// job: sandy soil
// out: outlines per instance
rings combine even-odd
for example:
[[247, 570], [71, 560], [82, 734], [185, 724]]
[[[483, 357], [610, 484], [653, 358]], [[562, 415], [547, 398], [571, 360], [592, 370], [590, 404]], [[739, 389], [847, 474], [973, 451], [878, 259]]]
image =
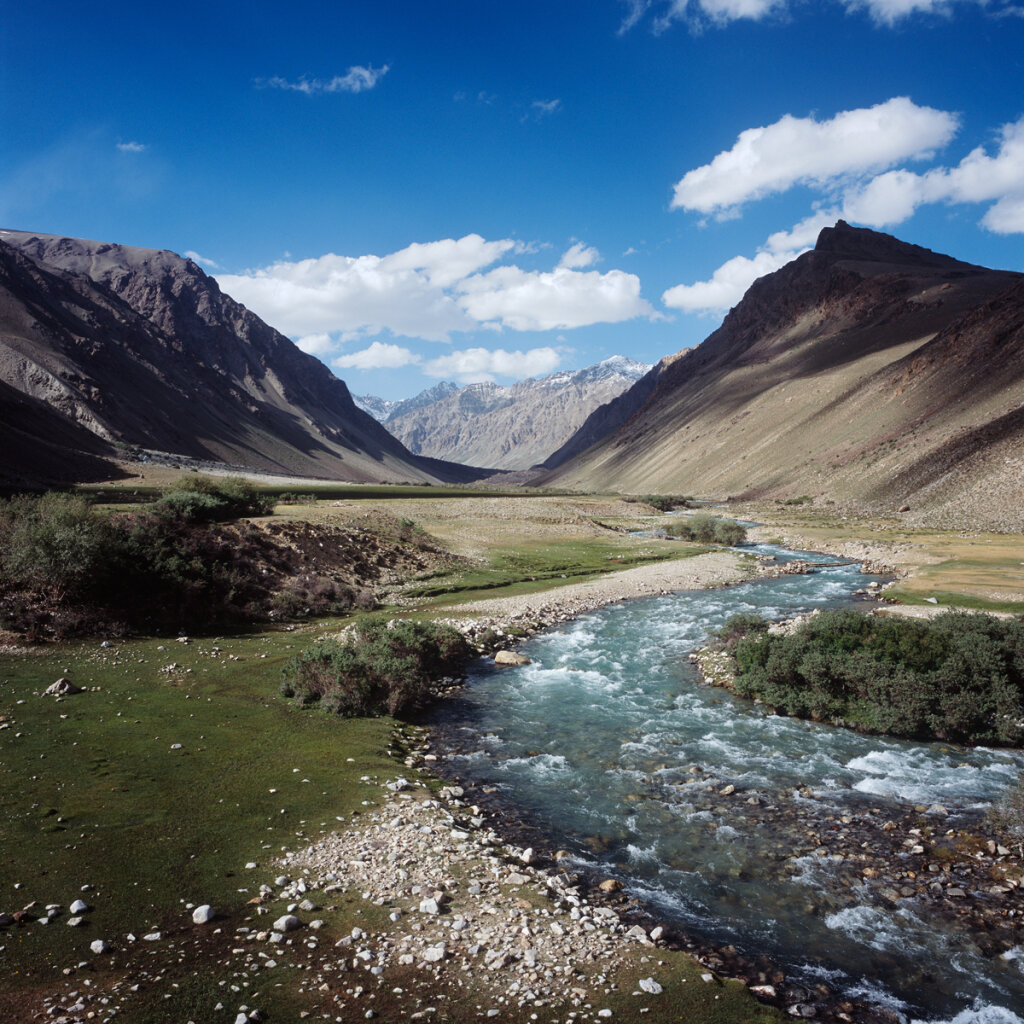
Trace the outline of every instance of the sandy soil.
[[609, 604], [628, 599], [663, 594], [676, 590], [700, 589], [738, 582], [751, 577], [751, 568], [735, 551], [708, 552], [691, 558], [648, 564], [562, 587], [552, 591], [475, 601], [449, 609], [449, 615], [487, 615], [503, 620], [525, 617], [550, 620], [575, 615]]

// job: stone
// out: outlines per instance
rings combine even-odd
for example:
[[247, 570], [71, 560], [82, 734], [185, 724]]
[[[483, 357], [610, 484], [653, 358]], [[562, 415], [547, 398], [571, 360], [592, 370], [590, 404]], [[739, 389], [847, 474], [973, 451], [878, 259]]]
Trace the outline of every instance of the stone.
[[301, 927], [302, 923], [297, 917], [291, 914], [286, 914], [276, 920], [273, 924], [273, 931], [285, 933], [296, 930]]
[[153, 931], [142, 936], [143, 941], [153, 942], [158, 941], [162, 938], [162, 933], [159, 931]]
[[428, 962], [438, 962], [444, 959], [446, 951], [444, 942], [436, 945], [427, 947], [422, 954], [422, 959]]
[[651, 977], [639, 980], [639, 988], [646, 993], [655, 994], [661, 994], [663, 991], [663, 987]]
[[53, 683], [44, 691], [44, 695], [60, 696], [64, 696], [76, 694], [83, 692], [82, 688], [77, 686], [64, 676]]
[[90, 949], [94, 954], [99, 955], [105, 954], [111, 952], [111, 947], [105, 940], [97, 939], [90, 943]]
[[419, 904], [419, 912], [434, 915], [440, 913], [440, 904], [435, 898], [429, 897], [422, 900]]
[[82, 914], [90, 909], [86, 903], [80, 899], [76, 899], [69, 907], [69, 912], [72, 914]]
[[522, 666], [532, 664], [529, 658], [517, 652], [503, 650], [497, 652], [494, 656], [494, 664], [500, 666]]
[[603, 892], [608, 893], [620, 891], [624, 888], [624, 884], [620, 881], [615, 879], [607, 879], [598, 884], [598, 889]]
[[201, 905], [194, 910], [192, 914], [193, 922], [197, 924], [206, 924], [213, 920], [215, 916], [215, 912], [210, 905]]
[[79, 916], [73, 916], [68, 918], [67, 925], [72, 927], [76, 927], [80, 926], [83, 922], [83, 917]]

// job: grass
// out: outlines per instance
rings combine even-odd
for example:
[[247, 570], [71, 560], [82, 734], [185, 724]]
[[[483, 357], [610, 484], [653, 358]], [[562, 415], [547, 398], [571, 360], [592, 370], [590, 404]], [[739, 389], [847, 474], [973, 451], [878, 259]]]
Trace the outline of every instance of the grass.
[[[181, 902], [206, 903], [238, 915], [258, 884], [243, 865], [255, 860], [264, 870], [274, 856], [361, 810], [366, 791], [360, 776], [394, 774], [396, 768], [386, 753], [394, 726], [390, 720], [343, 721], [295, 710], [276, 696], [280, 665], [306, 639], [296, 632], [177, 641], [149, 639], [100, 648], [98, 642], [53, 650], [41, 656], [0, 657], [0, 711], [11, 723], [0, 735], [0, 907], [10, 913], [32, 902], [68, 905], [89, 885], [85, 898], [94, 907], [84, 928], [32, 925], [0, 934], [0, 996], [20, 986], [57, 982], [62, 968], [89, 957], [88, 943], [97, 937], [123, 942], [124, 936], [191, 922]], [[38, 694], [63, 674], [88, 691], [58, 701]]]
[[556, 544], [535, 544], [512, 548], [492, 549], [485, 564], [469, 566], [433, 580], [426, 581], [406, 591], [409, 597], [427, 599], [433, 604], [444, 604], [447, 598], [457, 599], [459, 603], [492, 596], [517, 596], [545, 591], [598, 575], [673, 558], [691, 557], [709, 550], [706, 546], [694, 545], [664, 544], [626, 547], [616, 540], [578, 540]]

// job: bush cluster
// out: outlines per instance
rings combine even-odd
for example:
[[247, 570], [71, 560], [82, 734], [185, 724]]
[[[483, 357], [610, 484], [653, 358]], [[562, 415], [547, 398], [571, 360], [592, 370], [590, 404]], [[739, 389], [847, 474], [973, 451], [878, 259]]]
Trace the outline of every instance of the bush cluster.
[[349, 641], [321, 641], [294, 658], [284, 667], [281, 691], [284, 696], [293, 697], [303, 706], [317, 705], [331, 713], [347, 717], [356, 717], [399, 714], [428, 697], [432, 679], [459, 672], [472, 651], [463, 636], [452, 627], [411, 621], [387, 622], [371, 618], [355, 626], [355, 636]]
[[0, 503], [0, 624], [36, 639], [65, 636], [90, 630], [121, 631], [128, 627], [189, 627], [266, 618], [269, 611], [284, 617], [327, 614], [374, 606], [373, 595], [310, 573], [291, 579], [281, 594], [271, 597], [272, 578], [264, 576], [268, 539], [256, 526], [243, 522], [230, 525], [207, 521], [211, 514], [220, 517], [227, 506], [252, 514], [264, 500], [245, 485], [228, 481], [225, 488], [220, 481], [215, 493], [185, 488], [171, 493], [147, 510], [107, 515], [95, 511], [83, 496], [56, 492], [39, 495], [22, 495]]
[[260, 493], [252, 482], [242, 477], [229, 477], [216, 478], [200, 474], [190, 474], [183, 477], [154, 504], [154, 512], [159, 515], [199, 522], [215, 522], [231, 520], [246, 516], [268, 515], [272, 512], [274, 502], [271, 497]]
[[697, 513], [692, 516], [675, 519], [664, 527], [667, 535], [681, 539], [710, 544], [736, 545], [746, 542], [747, 532], [743, 526], [733, 520], [717, 518], [707, 513]]
[[1024, 619], [1002, 620], [984, 614], [944, 613], [930, 620], [870, 616], [854, 610], [824, 612], [807, 620], [793, 635], [769, 634], [759, 627], [732, 631], [740, 635], [730, 641], [738, 669], [733, 690], [791, 715], [854, 725], [868, 730], [913, 738], [936, 738], [964, 744], [1020, 745], [1024, 740]]
[[626, 502], [639, 502], [650, 506], [662, 512], [666, 513], [676, 509], [692, 507], [692, 499], [684, 496], [676, 495], [649, 494], [636, 498], [626, 498]]

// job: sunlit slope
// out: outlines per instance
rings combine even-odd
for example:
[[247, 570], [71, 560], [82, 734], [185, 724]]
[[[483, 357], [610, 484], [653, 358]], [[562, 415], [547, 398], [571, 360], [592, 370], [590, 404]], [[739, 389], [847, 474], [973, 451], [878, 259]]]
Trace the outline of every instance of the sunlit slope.
[[546, 475], [543, 482], [575, 487], [728, 495], [789, 497], [807, 493], [889, 509], [909, 504], [930, 508], [990, 496], [989, 518], [1020, 516], [1024, 498], [1024, 287], [1022, 275], [979, 268], [842, 222], [822, 232], [816, 249], [756, 283], [718, 329], [698, 347], [666, 360], [650, 397], [624, 425], [579, 456]]

